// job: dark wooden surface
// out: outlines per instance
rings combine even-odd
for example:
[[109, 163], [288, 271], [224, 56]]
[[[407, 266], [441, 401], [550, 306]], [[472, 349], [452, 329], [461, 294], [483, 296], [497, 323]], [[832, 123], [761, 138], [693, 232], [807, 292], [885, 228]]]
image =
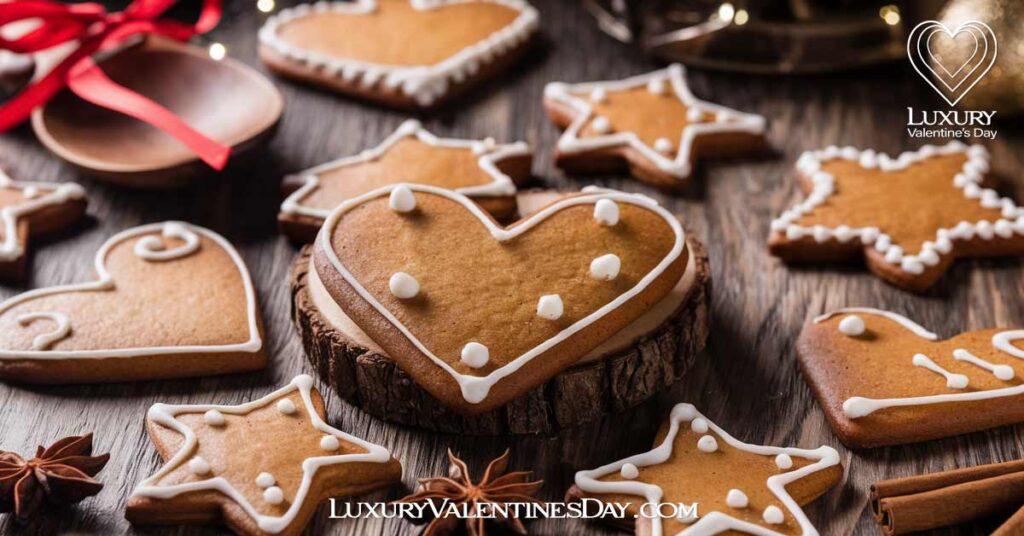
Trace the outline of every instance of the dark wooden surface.
[[[868, 485], [877, 479], [1020, 457], [1022, 427], [1010, 427], [915, 445], [852, 453], [837, 442], [798, 372], [792, 344], [804, 320], [829, 308], [858, 305], [882, 307], [909, 314], [944, 337], [966, 329], [1024, 324], [1022, 267], [1019, 259], [962, 261], [926, 296], [914, 296], [889, 286], [858, 269], [789, 269], [767, 254], [765, 244], [770, 219], [798, 197], [791, 168], [800, 151], [834, 143], [867, 146], [893, 153], [921, 144], [905, 137], [906, 105], [938, 107], [937, 99], [905, 64], [830, 76], [781, 78], [694, 72], [691, 83], [696, 95], [769, 117], [772, 156], [702, 166], [694, 189], [680, 197], [666, 197], [622, 176], [566, 178], [551, 166], [550, 151], [558, 135], [539, 107], [543, 85], [550, 80], [578, 81], [635, 75], [656, 66], [640, 54], [601, 35], [575, 2], [568, 0], [541, 4], [544, 37], [532, 60], [476, 92], [461, 104], [422, 118], [436, 134], [528, 140], [538, 151], [533, 171], [542, 185], [571, 189], [594, 183], [650, 194], [685, 215], [689, 226], [709, 247], [714, 279], [712, 327], [708, 348], [691, 371], [671, 392], [626, 414], [551, 437], [481, 438], [441, 435], [381, 423], [328, 394], [330, 423], [387, 447], [404, 463], [404, 484], [444, 471], [446, 447], [462, 454], [476, 470], [507, 447], [513, 448], [512, 468], [531, 469], [545, 481], [544, 498], [559, 499], [578, 468], [590, 468], [648, 448], [661, 417], [674, 401], [689, 401], [740, 439], [774, 445], [833, 446], [840, 450], [847, 474], [842, 484], [807, 509], [822, 534], [873, 534], [876, 530], [866, 507]], [[151, 403], [241, 402], [264, 394], [309, 368], [289, 318], [288, 273], [296, 250], [277, 233], [278, 185], [284, 174], [374, 145], [406, 118], [402, 114], [347, 101], [328, 93], [276, 80], [286, 99], [286, 112], [275, 140], [251, 161], [182, 191], [154, 193], [111, 187], [79, 177], [41, 148], [26, 127], [0, 137], [0, 166], [20, 180], [80, 180], [89, 190], [91, 224], [34, 249], [32, 273], [24, 288], [4, 287], [3, 298], [29, 288], [89, 280], [94, 252], [108, 236], [131, 225], [180, 218], [218, 230], [238, 246], [254, 277], [265, 321], [271, 365], [265, 372], [217, 378], [98, 386], [31, 388], [0, 385], [0, 448], [27, 453], [62, 436], [94, 431], [98, 449], [113, 455], [101, 477], [107, 485], [98, 497], [30, 529], [16, 529], [8, 516], [0, 518], [0, 531], [13, 533], [164, 534], [213, 534], [217, 529], [134, 529], [123, 519], [123, 506], [132, 488], [160, 464], [143, 430], [144, 413]], [[227, 44], [230, 55], [256, 66], [256, 31], [264, 18], [248, 2], [229, 5], [225, 20], [210, 36]], [[415, 528], [403, 520], [329, 520], [323, 508], [308, 532], [338, 534], [410, 533]], [[1004, 124], [991, 148], [996, 169], [1015, 180], [1017, 199], [1023, 198], [1020, 184], [1024, 136]], [[537, 533], [615, 534], [598, 522], [537, 521], [529, 527]], [[397, 488], [362, 498], [378, 500], [397, 498], [408, 490]], [[982, 525], [956, 533], [982, 533], [991, 525]]]

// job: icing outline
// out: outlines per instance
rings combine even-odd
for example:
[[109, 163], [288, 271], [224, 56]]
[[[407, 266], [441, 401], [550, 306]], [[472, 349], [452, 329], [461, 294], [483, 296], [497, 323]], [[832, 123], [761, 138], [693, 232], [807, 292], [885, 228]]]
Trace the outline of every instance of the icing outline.
[[0, 304], [0, 314], [21, 303], [38, 297], [67, 292], [116, 290], [116, 282], [105, 266], [106, 257], [116, 244], [143, 235], [154, 236], [153, 232], [162, 232], [166, 225], [180, 226], [192, 233], [204, 236], [220, 246], [236, 265], [242, 280], [247, 300], [247, 314], [250, 338], [247, 342], [215, 345], [174, 346], [62, 351], [40, 350], [14, 350], [0, 349], [0, 360], [39, 359], [59, 359], [128, 358], [142, 356], [205, 353], [258, 352], [262, 347], [262, 339], [259, 332], [257, 318], [258, 313], [254, 287], [249, 273], [237, 250], [222, 236], [210, 230], [184, 222], [171, 221], [143, 225], [122, 231], [107, 239], [99, 249], [94, 259], [94, 269], [98, 278], [94, 281], [35, 289], [12, 297]]
[[[1024, 394], [1024, 383], [1016, 386], [978, 391], [948, 393], [915, 397], [873, 399], [865, 397], [853, 396], [843, 401], [842, 407], [843, 413], [848, 419], [858, 419], [883, 409], [954, 402], [975, 401], [1006, 397]], [[933, 342], [938, 341], [938, 336], [910, 320], [896, 313], [868, 308], [844, 308], [815, 318], [814, 322], [819, 323], [841, 314], [853, 312], [880, 316], [895, 322], [906, 328], [915, 335]], [[1024, 359], [1024, 357], [1005, 351], [1003, 347], [1010, 346], [1010, 341], [1024, 338], [1024, 330], [1005, 330], [992, 336], [992, 347], [1017, 359]], [[988, 372], [994, 372], [969, 360], [957, 359], [954, 355], [953, 360], [966, 361]], [[924, 336], [918, 331], [922, 331], [932, 337]], [[957, 354], [956, 350], [950, 355]]]
[[[797, 522], [804, 536], [818, 535], [817, 531], [801, 508], [785, 489], [786, 485], [811, 474], [839, 464], [840, 460], [838, 451], [825, 445], [813, 450], [790, 447], [779, 447], [748, 444], [734, 438], [697, 410], [695, 406], [687, 403], [679, 403], [674, 406], [670, 415], [670, 428], [662, 442], [647, 452], [636, 454], [591, 470], [578, 471], [575, 476], [575, 484], [584, 492], [602, 494], [623, 494], [641, 496], [649, 503], [659, 503], [664, 492], [659, 485], [635, 481], [600, 481], [599, 478], [620, 472], [622, 467], [627, 464], [642, 467], [666, 463], [672, 455], [676, 436], [680, 429], [680, 422], [702, 419], [715, 434], [735, 449], [763, 456], [795, 456], [816, 461], [798, 469], [771, 476], [767, 479], [766, 486]], [[680, 532], [678, 536], [705, 534], [715, 534], [729, 530], [735, 530], [760, 536], [782, 536], [781, 533], [735, 518], [721, 511], [715, 511], [701, 516], [691, 525]], [[661, 536], [662, 530], [660, 517], [651, 518], [652, 536]]]
[[348, 15], [358, 15], [374, 12], [378, 6], [376, 0], [356, 0], [352, 2], [331, 2], [322, 0], [311, 4], [300, 4], [283, 10], [267, 19], [259, 33], [259, 42], [287, 59], [349, 82], [359, 79], [360, 86], [368, 89], [380, 85], [389, 90], [399, 90], [405, 95], [412, 98], [421, 106], [429, 106], [447, 94], [451, 84], [458, 84], [473, 76], [482, 66], [491, 62], [526, 42], [540, 26], [538, 12], [524, 0], [408, 0], [416, 10], [428, 10], [461, 3], [488, 3], [504, 6], [519, 12], [518, 16], [510, 23], [482, 40], [471, 44], [436, 64], [402, 66], [374, 63], [332, 56], [319, 52], [308, 51], [287, 42], [278, 35], [279, 28], [292, 20], [321, 13], [332, 12]]
[[471, 404], [481, 403], [497, 381], [515, 372], [538, 355], [578, 332], [640, 293], [675, 261], [685, 249], [685, 233], [677, 218], [648, 197], [605, 189], [593, 189], [574, 196], [558, 200], [507, 228], [500, 226], [474, 202], [467, 197], [453, 191], [432, 186], [416, 184], [403, 184], [413, 191], [437, 195], [459, 203], [470, 213], [475, 216], [494, 239], [503, 242], [519, 236], [554, 214], [566, 208], [579, 205], [595, 205], [599, 199], [607, 199], [644, 208], [661, 217], [674, 232], [676, 240], [668, 254], [634, 286], [611, 301], [523, 354], [485, 376], [462, 375], [433, 353], [362, 285], [342, 264], [331, 244], [331, 237], [341, 216], [353, 208], [376, 198], [389, 195], [390, 191], [404, 185], [400, 183], [383, 187], [347, 201], [338, 206], [326, 220], [316, 240], [332, 266], [357, 293], [427, 357], [451, 376], [459, 385], [464, 399]]
[[499, 170], [498, 163], [509, 158], [532, 155], [529, 146], [524, 142], [491, 145], [485, 140], [473, 140], [453, 138], [441, 138], [426, 130], [418, 120], [411, 119], [403, 122], [397, 129], [378, 145], [354, 155], [340, 158], [305, 170], [298, 173], [305, 181], [303, 185], [287, 197], [282, 203], [280, 209], [282, 213], [293, 215], [303, 215], [323, 219], [330, 215], [333, 209], [320, 209], [303, 205], [302, 200], [317, 189], [320, 183], [318, 175], [339, 168], [346, 167], [373, 161], [381, 157], [400, 141], [405, 138], [414, 137], [421, 142], [435, 147], [476, 150], [479, 148], [483, 151], [477, 160], [478, 166], [493, 179], [493, 183], [457, 188], [453, 190], [469, 196], [484, 197], [510, 196], [515, 194], [517, 190], [512, 178]]
[[[387, 463], [392, 456], [385, 448], [345, 433], [327, 424], [314, 409], [310, 393], [313, 387], [313, 377], [306, 375], [298, 375], [287, 385], [259, 399], [238, 405], [218, 405], [208, 404], [186, 405], [155, 404], [147, 411], [147, 419], [180, 433], [183, 437], [182, 447], [156, 473], [142, 481], [132, 493], [132, 497], [148, 497], [158, 499], [168, 499], [188, 492], [211, 490], [217, 491], [228, 497], [243, 509], [257, 524], [261, 530], [271, 533], [280, 533], [293, 522], [304, 504], [315, 474], [321, 467], [350, 462]], [[305, 459], [302, 464], [303, 477], [295, 496], [284, 516], [261, 516], [248, 500], [223, 477], [219, 476], [210, 479], [167, 486], [155, 485], [158, 480], [187, 462], [198, 443], [198, 438], [193, 430], [176, 419], [177, 415], [184, 413], [203, 413], [214, 409], [228, 415], [246, 415], [254, 410], [268, 405], [295, 391], [299, 392], [312, 425], [324, 434], [359, 446], [368, 452], [357, 454], [329, 455]]]
[[[0, 261], [10, 261], [16, 259], [24, 253], [24, 248], [18, 241], [17, 224], [20, 218], [43, 208], [63, 203], [73, 199], [84, 199], [85, 191], [83, 187], [76, 183], [30, 182], [13, 181], [3, 170], [0, 170], [0, 188], [14, 189], [21, 190], [26, 200], [20, 203], [3, 207], [0, 211], [0, 225], [3, 225], [3, 240], [0, 244]], [[44, 193], [38, 189], [43, 188], [50, 190]]]
[[[544, 89], [544, 98], [569, 106], [576, 112], [576, 116], [557, 141], [557, 149], [565, 153], [574, 154], [600, 149], [626, 145], [638, 151], [662, 171], [678, 179], [686, 179], [691, 173], [691, 153], [694, 140], [700, 135], [731, 132], [747, 133], [757, 135], [764, 134], [766, 127], [766, 119], [759, 115], [743, 112], [698, 99], [690, 91], [686, 81], [685, 68], [679, 64], [672, 64], [666, 68], [620, 80], [601, 81], [570, 84], [559, 82], [548, 83]], [[588, 95], [596, 89], [615, 92], [645, 86], [656, 80], [669, 83], [678, 99], [690, 110], [697, 110], [715, 115], [715, 121], [710, 123], [689, 123], [681, 133], [675, 156], [670, 158], [655, 148], [644, 143], [633, 131], [621, 131], [606, 135], [581, 138], [579, 134], [593, 115], [593, 109], [587, 100], [575, 95], [582, 94]]]
[[[872, 247], [884, 256], [885, 261], [912, 275], [920, 275], [929, 267], [938, 265], [943, 255], [954, 255], [954, 241], [968, 241], [978, 238], [987, 241], [997, 237], [1009, 239], [1015, 235], [1024, 235], [1024, 208], [1018, 207], [1012, 199], [1002, 197], [994, 190], [981, 187], [982, 179], [990, 168], [990, 157], [986, 148], [980, 145], [968, 146], [955, 139], [943, 146], [925, 145], [915, 151], [903, 152], [895, 159], [883, 153], [849, 147], [830, 146], [822, 150], [804, 152], [797, 160], [796, 169], [813, 183], [813, 188], [803, 201], [785, 211], [770, 224], [771, 231], [782, 234], [789, 242], [811, 237], [817, 244], [833, 240], [843, 243], [859, 239], [865, 248]], [[820, 170], [822, 163], [838, 159], [857, 161], [866, 169], [878, 169], [884, 172], [903, 170], [914, 164], [938, 156], [966, 153], [967, 157], [960, 172], [952, 178], [954, 187], [961, 189], [966, 199], [975, 199], [985, 208], [1002, 210], [1002, 218], [994, 222], [982, 220], [973, 223], [961, 221], [954, 228], [937, 228], [935, 240], [922, 242], [920, 251], [915, 254], [906, 254], [903, 246], [892, 243], [892, 238], [877, 227], [851, 227], [843, 225], [832, 227], [819, 224], [808, 227], [794, 223], [818, 206], [826, 202], [835, 191], [835, 176]]]

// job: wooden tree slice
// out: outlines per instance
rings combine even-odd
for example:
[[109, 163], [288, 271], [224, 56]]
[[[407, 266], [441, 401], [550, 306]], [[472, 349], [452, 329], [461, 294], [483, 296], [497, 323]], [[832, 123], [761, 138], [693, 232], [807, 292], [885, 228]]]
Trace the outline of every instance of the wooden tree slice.
[[[556, 433], [562, 428], [576, 425], [638, 405], [673, 384], [684, 374], [705, 344], [708, 332], [711, 278], [707, 254], [702, 243], [688, 235], [690, 262], [679, 284], [652, 309], [569, 368], [514, 401], [491, 412], [468, 417], [450, 411], [403, 372], [330, 298], [310, 265], [311, 245], [301, 249], [291, 273], [292, 316], [309, 360], [321, 377], [345, 400], [371, 414], [388, 421], [450, 433], [478, 435]], [[527, 192], [518, 196], [520, 213], [527, 214], [552, 200], [557, 192]]]

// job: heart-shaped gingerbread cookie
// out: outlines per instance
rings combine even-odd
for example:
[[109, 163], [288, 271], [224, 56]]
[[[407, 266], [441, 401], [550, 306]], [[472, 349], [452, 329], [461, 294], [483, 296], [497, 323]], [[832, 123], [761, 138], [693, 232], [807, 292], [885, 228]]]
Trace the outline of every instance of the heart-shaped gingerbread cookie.
[[92, 282], [39, 289], [20, 294], [0, 304], [0, 379], [44, 384], [102, 382], [196, 376], [260, 369], [265, 363], [259, 314], [252, 281], [237, 251], [223, 237], [207, 229], [180, 222], [167, 222], [131, 228], [110, 238], [98, 251], [94, 265], [98, 278]]
[[855, 448], [907, 443], [945, 437], [1024, 421], [1024, 348], [1017, 341], [1024, 338], [1024, 330], [989, 329], [966, 332], [945, 340], [907, 318], [892, 312], [868, 308], [846, 308], [817, 318], [806, 325], [797, 343], [798, 356], [806, 378], [836, 433], [844, 444]]
[[518, 58], [538, 26], [538, 12], [523, 0], [359, 0], [352, 2], [321, 2], [289, 8], [270, 18], [260, 32], [261, 58], [270, 69], [282, 75], [329, 87], [343, 93], [400, 107], [428, 107], [436, 105], [501, 69]]
[[568, 366], [657, 303], [680, 280], [688, 261], [684, 232], [678, 220], [646, 196], [596, 189], [558, 200], [508, 227], [501, 227], [466, 196], [430, 185], [390, 185], [341, 204], [327, 219], [316, 242], [313, 265], [328, 292], [354, 322], [424, 388], [454, 410], [468, 415], [489, 410], [510, 401]]

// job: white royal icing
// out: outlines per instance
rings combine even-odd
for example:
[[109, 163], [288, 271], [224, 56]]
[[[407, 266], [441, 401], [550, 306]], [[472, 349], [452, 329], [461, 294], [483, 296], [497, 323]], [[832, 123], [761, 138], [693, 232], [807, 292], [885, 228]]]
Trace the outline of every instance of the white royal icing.
[[389, 290], [394, 296], [400, 299], [410, 299], [415, 297], [419, 294], [420, 286], [417, 280], [412, 276], [404, 272], [397, 272], [390, 277], [389, 284]]
[[556, 294], [552, 295], [544, 295], [539, 299], [537, 307], [537, 316], [550, 320], [556, 320], [560, 318], [564, 311], [563, 303], [559, 295]]
[[456, 191], [472, 197], [489, 197], [514, 195], [517, 189], [511, 178], [499, 169], [499, 164], [506, 159], [520, 157], [532, 154], [527, 144], [523, 142], [507, 144], [488, 144], [473, 140], [439, 138], [428, 132], [418, 120], [407, 120], [393, 133], [379, 145], [356, 155], [342, 158], [322, 164], [298, 173], [304, 180], [303, 185], [284, 200], [280, 208], [283, 213], [309, 216], [322, 219], [330, 215], [331, 209], [317, 208], [304, 204], [304, 200], [319, 187], [320, 181], [319, 176], [336, 169], [357, 165], [372, 161], [381, 157], [403, 138], [413, 137], [428, 145], [444, 148], [468, 148], [478, 155], [477, 165], [492, 179], [492, 183], [456, 188]]
[[411, 190], [406, 187], [402, 187], [392, 190], [389, 200], [389, 205], [392, 210], [401, 213], [408, 213], [415, 209], [416, 205], [416, 200]]
[[211, 409], [204, 414], [204, 419], [205, 423], [211, 426], [218, 427], [223, 426], [226, 422], [225, 418], [223, 414], [217, 410]]
[[326, 435], [321, 438], [320, 444], [320, 448], [325, 451], [336, 451], [340, 447], [340, 443], [337, 437], [330, 435]]
[[619, 274], [621, 267], [621, 260], [617, 255], [611, 254], [607, 254], [592, 260], [590, 267], [590, 272], [592, 277], [601, 280], [610, 281], [615, 279]]
[[[976, 237], [986, 240], [1024, 235], [1024, 210], [1008, 198], [1002, 198], [993, 190], [980, 187], [990, 167], [988, 151], [981, 145], [968, 146], [958, 141], [952, 141], [943, 146], [926, 145], [916, 151], [903, 153], [896, 159], [870, 150], [861, 151], [851, 147], [840, 148], [832, 146], [822, 150], [806, 152], [797, 160], [796, 168], [815, 185], [804, 201], [784, 212], [771, 223], [771, 230], [784, 234], [790, 241], [809, 237], [819, 243], [835, 240], [842, 243], [857, 239], [866, 247], [872, 247], [884, 256], [884, 260], [913, 275], [922, 274], [927, 267], [939, 264], [941, 256], [953, 253], [953, 242], [970, 240]], [[839, 159], [857, 161], [865, 168], [876, 168], [888, 172], [901, 170], [937, 155], [966, 154], [967, 158], [960, 172], [952, 178], [953, 186], [962, 189], [965, 198], [977, 200], [983, 207], [1000, 209], [1003, 217], [995, 221], [961, 222], [951, 228], [938, 228], [934, 239], [922, 243], [918, 251], [912, 253], [905, 250], [915, 244], [892, 244], [892, 238], [877, 227], [856, 228], [845, 225], [831, 227], [816, 225], [810, 227], [798, 225], [796, 221], [823, 203], [836, 191], [835, 177], [821, 170], [823, 162]]]
[[[24, 247], [19, 243], [17, 228], [19, 220], [23, 217], [46, 207], [85, 197], [85, 191], [81, 186], [75, 183], [61, 183], [39, 182], [29, 183], [13, 180], [4, 172], [0, 169], [0, 188], [21, 190], [24, 201], [20, 203], [3, 207], [0, 211], [0, 224], [3, 230], [3, 238], [0, 242], [0, 260], [9, 261], [16, 259], [24, 253]], [[40, 189], [46, 189], [45, 193]]]
[[[175, 260], [190, 255], [198, 250], [200, 246], [200, 240], [198, 235], [181, 222], [170, 221], [163, 224], [161, 236], [149, 235], [143, 237], [136, 241], [133, 250], [137, 256], [146, 260], [156, 262]], [[162, 239], [175, 238], [184, 242], [175, 248], [167, 249]]]
[[[851, 419], [861, 418], [881, 409], [954, 402], [985, 400], [1024, 394], [1024, 384], [995, 389], [963, 392], [969, 385], [969, 378], [965, 375], [952, 373], [939, 365], [931, 358], [922, 354], [915, 354], [911, 358], [914, 365], [942, 376], [946, 381], [947, 387], [961, 392], [916, 397], [875, 399], [858, 396], [853, 396], [845, 400], [842, 406], [844, 414]], [[916, 323], [899, 314], [876, 309], [855, 307], [842, 309], [814, 318], [814, 322], [819, 323], [840, 314], [850, 313], [869, 314], [883, 317], [900, 325], [919, 337], [931, 341], [938, 341], [938, 336]], [[966, 350], [957, 348], [953, 351], [951, 357], [955, 360], [969, 363], [991, 372], [998, 380], [1009, 381], [1015, 377], [1014, 369], [1008, 365], [991, 363], [972, 354]], [[1024, 351], [1017, 355], [1007, 350], [1016, 350], [1009, 341], [1024, 338], [1024, 330], [1010, 330], [997, 333], [992, 339], [993, 348], [1017, 358], [1024, 358]]]
[[778, 468], [783, 470], [787, 470], [793, 468], [793, 462], [792, 458], [789, 454], [783, 453], [779, 453], [775, 458], [775, 463]]
[[257, 486], [261, 488], [268, 488], [272, 486], [276, 483], [276, 480], [272, 474], [266, 472], [262, 472], [257, 476], [256, 481]]
[[776, 506], [772, 505], [765, 508], [762, 517], [765, 522], [771, 524], [782, 524], [785, 520], [783, 512]]
[[620, 211], [618, 205], [611, 199], [604, 198], [596, 201], [594, 207], [593, 218], [600, 224], [606, 226], [613, 226], [618, 223], [620, 216]]
[[[839, 464], [840, 460], [838, 452], [830, 447], [824, 446], [811, 450], [788, 447], [761, 446], [744, 443], [734, 438], [698, 412], [694, 406], [682, 403], [676, 405], [671, 413], [669, 430], [661, 443], [648, 452], [631, 456], [595, 469], [576, 472], [575, 484], [585, 492], [596, 494], [624, 494], [644, 497], [646, 503], [660, 503], [664, 495], [662, 488], [656, 485], [640, 481], [601, 481], [601, 477], [620, 472], [624, 464], [632, 464], [638, 467], [645, 467], [666, 463], [672, 456], [675, 439], [680, 429], [680, 423], [700, 418], [706, 421], [713, 432], [723, 441], [734, 449], [765, 456], [776, 456], [783, 454], [810, 459], [810, 463], [796, 470], [771, 476], [767, 479], [766, 486], [786, 509], [803, 536], [816, 536], [818, 532], [796, 502], [785, 489], [787, 485], [817, 472]], [[703, 515], [677, 536], [694, 536], [733, 531], [762, 536], [782, 536], [777, 532], [756, 524], [733, 517], [726, 512], [714, 511]], [[654, 516], [651, 520], [651, 536], [662, 536], [661, 519]]]
[[277, 410], [281, 413], [287, 415], [291, 415], [296, 413], [297, 409], [293, 402], [288, 399], [281, 399], [276, 405]]
[[838, 330], [842, 333], [848, 336], [860, 336], [865, 332], [866, 328], [865, 324], [862, 318], [856, 315], [848, 315], [842, 319], [838, 325]]
[[742, 509], [747, 507], [749, 503], [748, 497], [739, 489], [730, 489], [727, 494], [726, 501], [727, 506], [738, 509]]
[[718, 451], [718, 445], [717, 441], [713, 436], [709, 435], [705, 435], [700, 437], [697, 443], [697, 446], [700, 451], [707, 453], [712, 453]]
[[631, 464], [626, 464], [621, 467], [620, 474], [623, 478], [631, 480], [636, 479], [639, 475], [639, 470], [635, 465]]
[[620, 306], [642, 291], [661, 275], [683, 252], [685, 245], [685, 234], [677, 218], [648, 197], [602, 189], [586, 191], [580, 194], [555, 201], [509, 228], [501, 227], [475, 203], [468, 198], [453, 191], [426, 185], [407, 185], [414, 191], [434, 194], [458, 202], [474, 215], [496, 240], [503, 242], [515, 238], [560, 211], [569, 207], [596, 203], [605, 200], [642, 207], [661, 217], [674, 232], [675, 241], [669, 253], [648, 273], [638, 280], [634, 286], [597, 310], [567, 327], [552, 337], [500, 367], [496, 368], [485, 377], [461, 374], [432, 352], [361, 284], [341, 262], [331, 244], [331, 235], [340, 218], [348, 211], [378, 197], [389, 195], [395, 184], [378, 189], [343, 203], [328, 217], [318, 237], [319, 246], [332, 266], [360, 296], [401, 332], [420, 351], [459, 383], [463, 397], [467, 402], [478, 403], [484, 400], [493, 385], [503, 378], [513, 373], [537, 356], [570, 337]]
[[693, 432], [703, 434], [708, 432], [709, 428], [707, 421], [701, 418], [695, 418], [691, 423], [691, 429]]
[[606, 134], [612, 131], [612, 126], [610, 121], [607, 117], [601, 116], [596, 116], [590, 124], [591, 128], [596, 132], [600, 134]]
[[[691, 153], [695, 138], [702, 135], [731, 132], [762, 134], [766, 131], [766, 120], [760, 116], [741, 112], [697, 99], [690, 91], [685, 81], [685, 68], [678, 64], [671, 64], [668, 68], [621, 80], [570, 84], [555, 82], [547, 84], [544, 91], [544, 97], [575, 109], [575, 118], [557, 142], [558, 150], [564, 153], [580, 153], [611, 147], [626, 145], [638, 151], [664, 172], [682, 180], [691, 174]], [[645, 86], [654, 94], [665, 94], [670, 86], [675, 95], [689, 111], [696, 109], [714, 115], [716, 121], [689, 124], [679, 133], [680, 141], [674, 153], [669, 149], [660, 150], [645, 143], [634, 132], [624, 131], [611, 132], [606, 135], [581, 137], [582, 130], [588, 124], [600, 133], [591, 103], [576, 95], [586, 95], [599, 88], [611, 93]]]
[[283, 491], [280, 487], [272, 486], [264, 490], [263, 497], [267, 503], [275, 505], [280, 504], [284, 502], [284, 495]]
[[[116, 289], [116, 281], [106, 268], [106, 258], [115, 245], [138, 237], [142, 237], [164, 232], [168, 223], [181, 227], [184, 232], [203, 236], [216, 244], [224, 250], [236, 265], [242, 279], [247, 301], [246, 307], [249, 332], [249, 338], [246, 342], [216, 345], [212, 344], [182, 346], [140, 347], [94, 350], [14, 350], [0, 349], [0, 359], [99, 359], [178, 354], [231, 353], [243, 352], [252, 353], [259, 351], [263, 344], [258, 327], [257, 316], [258, 312], [254, 288], [249, 272], [237, 251], [226, 239], [210, 230], [183, 222], [166, 222], [143, 225], [117, 233], [104, 243], [95, 256], [94, 265], [97, 280], [85, 283], [50, 287], [25, 292], [0, 303], [0, 315], [20, 304], [43, 296], [72, 292], [85, 292]], [[63, 314], [47, 312], [40, 314]], [[35, 312], [27, 312], [23, 314], [35, 314]]]
[[[348, 15], [371, 13], [376, 10], [377, 0], [356, 0], [352, 2], [318, 2], [314, 4], [302, 4], [282, 10], [268, 19], [259, 32], [260, 42], [290, 60], [335, 76], [347, 82], [354, 82], [358, 77], [361, 87], [368, 89], [380, 85], [389, 90], [396, 90], [413, 99], [421, 106], [428, 106], [448, 93], [451, 86], [465, 80], [493, 61], [526, 42], [539, 27], [537, 11], [523, 0], [473, 0], [479, 2], [503, 5], [518, 11], [519, 15], [511, 23], [478, 42], [472, 44], [434, 65], [389, 65], [372, 63], [305, 50], [282, 39], [278, 30], [290, 21], [324, 12], [333, 12]], [[449, 4], [464, 3], [470, 0], [437, 0], [430, 2], [411, 0], [413, 7], [421, 10], [436, 9]]]
[[489, 349], [485, 346], [476, 342], [470, 342], [464, 346], [461, 352], [461, 361], [472, 368], [480, 368], [486, 365], [489, 360]]
[[[282, 532], [293, 522], [303, 507], [313, 482], [313, 477], [320, 468], [340, 463], [387, 463], [390, 459], [390, 454], [385, 448], [345, 433], [330, 426], [321, 419], [314, 408], [311, 396], [313, 378], [307, 375], [299, 375], [288, 385], [258, 400], [235, 406], [219, 405], [177, 405], [155, 404], [148, 411], [148, 420], [178, 432], [183, 438], [182, 445], [175, 455], [157, 472], [140, 483], [134, 491], [132, 496], [168, 499], [182, 494], [210, 490], [217, 491], [235, 502], [248, 515], [253, 519], [260, 530], [273, 534]], [[355, 454], [328, 455], [304, 459], [302, 464], [303, 476], [286, 512], [280, 516], [261, 515], [257, 510], [227, 479], [219, 476], [200, 481], [161, 485], [159, 481], [191, 457], [198, 447], [198, 438], [193, 430], [177, 419], [179, 414], [200, 413], [215, 409], [223, 413], [233, 415], [245, 415], [293, 392], [299, 392], [312, 426], [322, 432], [358, 446], [367, 452]], [[265, 490], [264, 499], [268, 498]]]
[[24, 327], [30, 325], [37, 320], [48, 320], [54, 323], [54, 328], [50, 331], [36, 336], [33, 340], [32, 345], [32, 349], [36, 351], [43, 351], [48, 349], [52, 344], [69, 336], [71, 332], [71, 327], [69, 318], [64, 313], [48, 312], [38, 312], [22, 314], [17, 317], [17, 321], [19, 325]]
[[195, 476], [204, 476], [210, 474], [212, 470], [211, 466], [203, 458], [196, 456], [188, 462], [188, 468]]
[[1015, 372], [1013, 368], [1007, 365], [997, 365], [978, 357], [966, 350], [958, 348], [954, 350], [952, 355], [955, 360], [967, 362], [989, 371], [998, 379], [1005, 381], [1009, 381], [1015, 377]]
[[928, 330], [904, 316], [888, 311], [873, 308], [861, 307], [846, 307], [819, 316], [813, 319], [814, 323], [821, 323], [837, 315], [842, 315], [854, 313], [874, 315], [886, 318], [901, 325], [912, 332], [919, 337], [932, 341], [938, 340], [938, 335]]

